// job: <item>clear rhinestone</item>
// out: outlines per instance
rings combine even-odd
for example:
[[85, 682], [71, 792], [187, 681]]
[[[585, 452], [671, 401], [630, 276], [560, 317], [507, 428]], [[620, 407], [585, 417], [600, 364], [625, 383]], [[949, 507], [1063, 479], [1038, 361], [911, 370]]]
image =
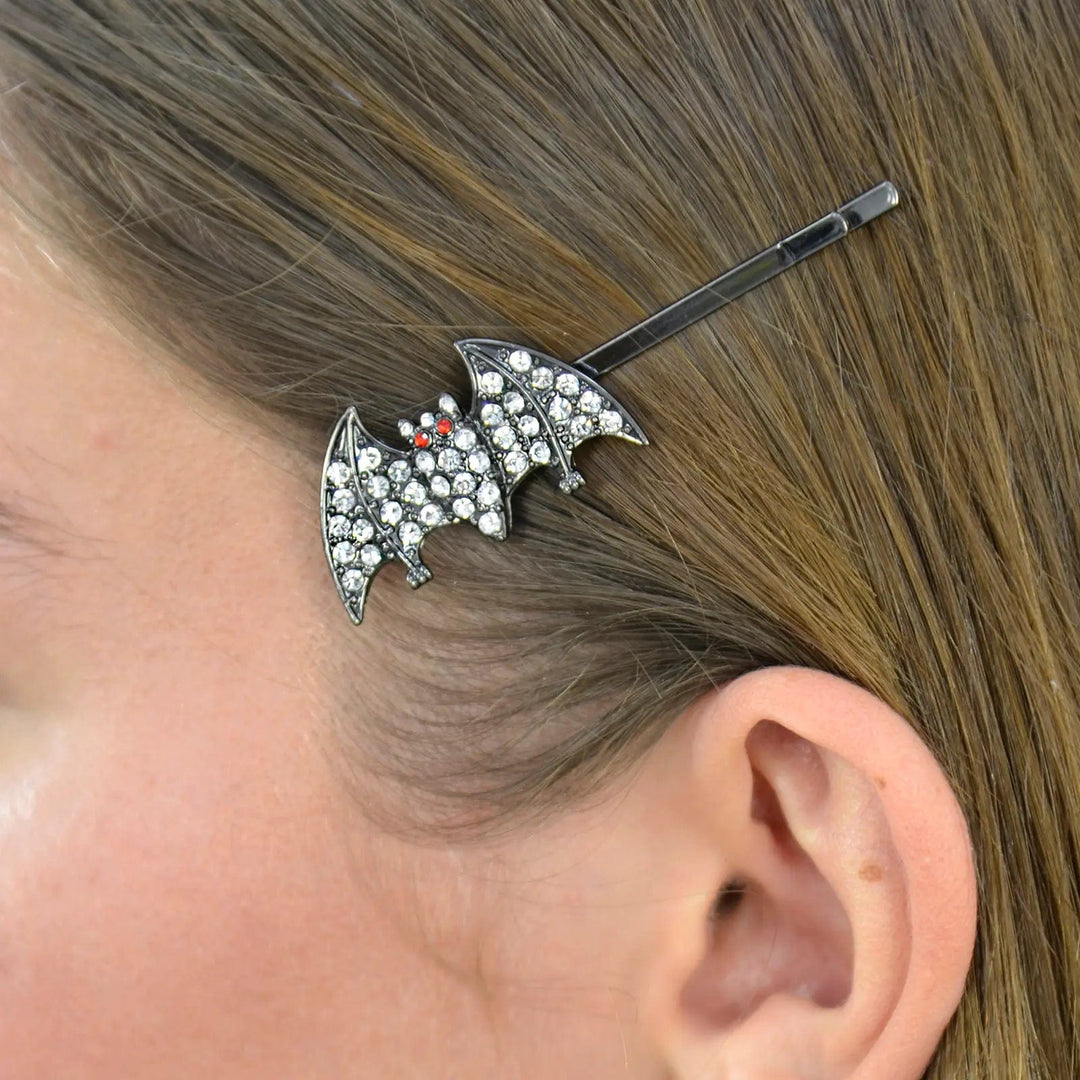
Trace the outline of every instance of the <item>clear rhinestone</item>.
[[340, 565], [346, 565], [352, 563], [356, 556], [356, 549], [353, 544], [348, 541], [342, 541], [334, 546], [332, 553], [334, 561]]
[[622, 418], [619, 412], [612, 410], [604, 410], [599, 417], [599, 423], [602, 431], [606, 434], [612, 434], [622, 429]]
[[480, 449], [472, 451], [468, 456], [468, 466], [471, 471], [481, 474], [486, 473], [490, 467], [490, 457], [486, 451]]
[[434, 426], [436, 418], [432, 412], [426, 411], [420, 416], [420, 427], [429, 428]]
[[550, 461], [551, 455], [551, 450], [549, 444], [543, 440], [537, 440], [530, 445], [529, 454], [532, 460], [539, 464], [546, 464]]
[[532, 365], [532, 359], [530, 354], [523, 350], [516, 350], [511, 352], [508, 358], [508, 364], [512, 370], [518, 373], [523, 373], [528, 371]]
[[357, 464], [360, 469], [366, 471], [370, 471], [378, 467], [382, 459], [381, 452], [375, 447], [370, 445], [359, 448], [357, 452]]
[[342, 515], [335, 515], [329, 519], [327, 526], [327, 531], [330, 538], [335, 539], [342, 539], [348, 535], [350, 527], [350, 522], [348, 518]]
[[540, 423], [535, 415], [529, 414], [518, 418], [518, 427], [523, 436], [530, 437], [534, 437], [539, 433], [540, 427]]
[[415, 433], [415, 425], [407, 419], [399, 419], [398, 424], [399, 432], [404, 439], [411, 439]]
[[387, 470], [390, 478], [394, 483], [400, 485], [406, 483], [412, 475], [412, 470], [408, 462], [403, 459], [398, 459], [391, 463]]
[[456, 474], [453, 479], [452, 489], [455, 494], [464, 495], [471, 494], [475, 489], [477, 482], [475, 475], [473, 473], [464, 471]]
[[592, 433], [593, 427], [593, 422], [591, 417], [579, 414], [575, 414], [570, 421], [569, 429], [571, 434], [574, 438], [579, 439], [586, 437]]
[[483, 424], [487, 426], [496, 426], [502, 423], [505, 418], [503, 409], [497, 404], [489, 402], [482, 406], [480, 413], [480, 417]]
[[507, 454], [503, 461], [504, 467], [509, 474], [515, 475], [524, 471], [528, 465], [528, 459], [523, 451], [515, 450]]
[[479, 377], [478, 384], [481, 391], [486, 394], [494, 396], [502, 392], [504, 381], [502, 375], [495, 371], [485, 371]]
[[531, 383], [534, 388], [539, 389], [546, 389], [552, 386], [554, 379], [553, 372], [551, 368], [544, 366], [537, 366], [533, 371], [531, 377]]
[[423, 525], [431, 527], [438, 525], [442, 520], [443, 514], [441, 509], [436, 503], [426, 503], [420, 510], [418, 514], [419, 519]]
[[463, 456], [461, 452], [452, 448], [448, 447], [441, 450], [438, 455], [438, 464], [440, 469], [447, 472], [455, 471], [461, 468], [463, 464]]
[[380, 517], [382, 521], [390, 525], [396, 525], [401, 519], [403, 512], [401, 505], [397, 501], [389, 500], [382, 504], [380, 508]]
[[502, 498], [499, 486], [494, 481], [484, 481], [479, 486], [477, 493], [477, 498], [481, 506], [489, 507], [499, 504]]
[[398, 532], [399, 538], [404, 546], [409, 547], [417, 545], [423, 537], [423, 531], [421, 527], [417, 522], [409, 520], [401, 523]]
[[450, 393], [442, 393], [439, 398], [439, 408], [445, 413], [450, 416], [457, 416], [459, 411], [456, 401]]
[[453, 440], [455, 446], [462, 450], [470, 450], [476, 445], [477, 439], [476, 433], [472, 428], [466, 427], [459, 427], [454, 431]]
[[436, 474], [431, 477], [429, 483], [430, 488], [433, 494], [438, 497], [445, 497], [449, 495], [451, 490], [450, 481], [444, 476], [440, 474]]
[[567, 372], [563, 372], [558, 375], [555, 381], [555, 388], [561, 394], [568, 397], [576, 397], [580, 390], [580, 386], [578, 378], [574, 374]]
[[376, 566], [382, 559], [382, 553], [379, 547], [374, 544], [367, 544], [360, 550], [360, 558], [362, 563], [369, 567]]
[[329, 467], [327, 471], [327, 475], [331, 483], [335, 486], [343, 486], [350, 480], [352, 473], [351, 469], [343, 461], [334, 461]]
[[389, 494], [390, 486], [389, 482], [386, 476], [377, 474], [370, 477], [366, 484], [366, 490], [373, 498], [383, 498]]
[[514, 445], [517, 440], [516, 432], [508, 425], [502, 425], [493, 432], [492, 441], [496, 447], [504, 450], [508, 450]]
[[434, 455], [430, 452], [426, 450], [421, 450], [415, 454], [414, 462], [417, 470], [424, 474], [430, 474], [436, 468], [436, 463]]
[[567, 399], [557, 394], [547, 404], [547, 411], [550, 417], [556, 421], [564, 421], [569, 417], [572, 411], [572, 405]]
[[479, 530], [486, 535], [492, 535], [497, 534], [502, 531], [502, 520], [500, 514], [493, 510], [489, 510], [479, 516], [477, 523]]
[[404, 488], [402, 495], [404, 501], [414, 505], [419, 505], [425, 502], [427, 495], [427, 491], [423, 483], [412, 479]]
[[452, 505], [454, 513], [458, 518], [469, 518], [474, 513], [475, 507], [472, 499], [467, 497], [459, 497], [454, 500]]
[[375, 528], [371, 521], [364, 517], [359, 517], [352, 523], [351, 535], [353, 539], [361, 543], [371, 540], [375, 532]]
[[514, 390], [503, 396], [503, 404], [507, 412], [514, 414], [520, 413], [525, 408], [525, 399], [518, 391]]
[[346, 592], [355, 594], [361, 591], [363, 587], [366, 575], [361, 571], [357, 569], [348, 569], [341, 576], [342, 585]]
[[335, 491], [332, 497], [332, 504], [334, 509], [340, 513], [347, 513], [356, 505], [356, 497], [352, 490], [348, 488], [340, 488]]
[[595, 414], [599, 412], [603, 405], [603, 399], [597, 392], [591, 389], [587, 389], [581, 396], [579, 401], [578, 406], [583, 412]]

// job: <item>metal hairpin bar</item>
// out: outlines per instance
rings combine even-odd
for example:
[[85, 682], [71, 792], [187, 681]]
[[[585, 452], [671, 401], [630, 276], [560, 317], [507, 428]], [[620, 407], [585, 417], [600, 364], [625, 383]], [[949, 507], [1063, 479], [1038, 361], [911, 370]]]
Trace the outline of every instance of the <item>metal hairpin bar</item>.
[[896, 206], [899, 200], [898, 190], [890, 181], [883, 181], [821, 218], [751, 257], [572, 362], [573, 366], [595, 379], [636, 356], [744, 294]]

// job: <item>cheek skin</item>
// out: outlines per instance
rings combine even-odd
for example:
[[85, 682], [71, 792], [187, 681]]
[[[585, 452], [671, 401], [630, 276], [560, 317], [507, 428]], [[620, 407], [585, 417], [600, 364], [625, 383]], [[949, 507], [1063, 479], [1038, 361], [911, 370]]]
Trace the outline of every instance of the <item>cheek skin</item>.
[[[280, 1007], [283, 1022], [300, 1023], [312, 1004], [288, 985], [290, 973], [302, 972], [317, 983], [329, 976], [329, 943], [343, 919], [332, 898], [350, 894], [332, 861], [333, 839], [320, 825], [308, 791], [288, 789], [297, 764], [275, 760], [286, 746], [275, 731], [271, 753], [238, 736], [222, 704], [220, 733], [213, 737], [196, 718], [190, 727], [152, 733], [153, 702], [131, 701], [132, 707], [145, 706], [146, 727], [131, 726], [112, 740], [92, 738], [110, 722], [89, 711], [81, 715], [88, 734], [67, 737], [46, 763], [29, 815], [8, 824], [2, 836], [5, 962], [0, 994], [0, 1044], [16, 1076], [61, 1076], [72, 1066], [116, 1069], [111, 1075], [140, 1075], [152, 1054], [165, 1050], [174, 1055], [190, 1043], [214, 1057], [244, 1043], [243, 1032], [274, 1033], [267, 1012]], [[237, 766], [236, 753], [250, 755]]]

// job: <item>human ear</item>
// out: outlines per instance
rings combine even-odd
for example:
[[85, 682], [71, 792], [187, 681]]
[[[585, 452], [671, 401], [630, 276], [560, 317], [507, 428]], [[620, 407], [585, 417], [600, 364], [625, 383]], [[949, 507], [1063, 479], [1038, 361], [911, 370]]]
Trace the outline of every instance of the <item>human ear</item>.
[[846, 679], [804, 667], [772, 667], [749, 673], [699, 699], [673, 729], [664, 767], [669, 796], [685, 831], [670, 841], [679, 852], [678, 887], [694, 900], [672, 909], [655, 944], [656, 959], [641, 995], [644, 1030], [668, 1075], [679, 1080], [915, 1080], [922, 1075], [961, 996], [972, 956], [976, 926], [975, 875], [969, 831], [957, 801], [936, 760], [905, 719], [876, 695]]

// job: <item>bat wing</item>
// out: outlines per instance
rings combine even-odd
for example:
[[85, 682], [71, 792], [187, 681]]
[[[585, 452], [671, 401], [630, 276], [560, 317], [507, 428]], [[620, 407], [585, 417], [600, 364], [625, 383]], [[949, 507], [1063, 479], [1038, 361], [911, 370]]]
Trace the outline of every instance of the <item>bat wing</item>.
[[408, 460], [408, 453], [386, 445], [366, 432], [355, 407], [349, 407], [341, 417], [330, 439], [323, 472], [322, 523], [325, 552], [341, 598], [354, 623], [360, 623], [371, 578], [388, 562], [396, 558], [408, 562], [399, 538], [393, 527], [384, 520], [383, 505], [392, 489], [388, 476], [397, 461]]
[[489, 339], [463, 339], [454, 343], [470, 373], [473, 392], [473, 411], [503, 469], [507, 496], [524, 477], [541, 465], [559, 470], [559, 489], [570, 493], [585, 481], [573, 465], [572, 452], [582, 441], [601, 435], [617, 436], [639, 445], [648, 445], [648, 439], [638, 423], [605, 388], [573, 366], [541, 352], [512, 343]]

